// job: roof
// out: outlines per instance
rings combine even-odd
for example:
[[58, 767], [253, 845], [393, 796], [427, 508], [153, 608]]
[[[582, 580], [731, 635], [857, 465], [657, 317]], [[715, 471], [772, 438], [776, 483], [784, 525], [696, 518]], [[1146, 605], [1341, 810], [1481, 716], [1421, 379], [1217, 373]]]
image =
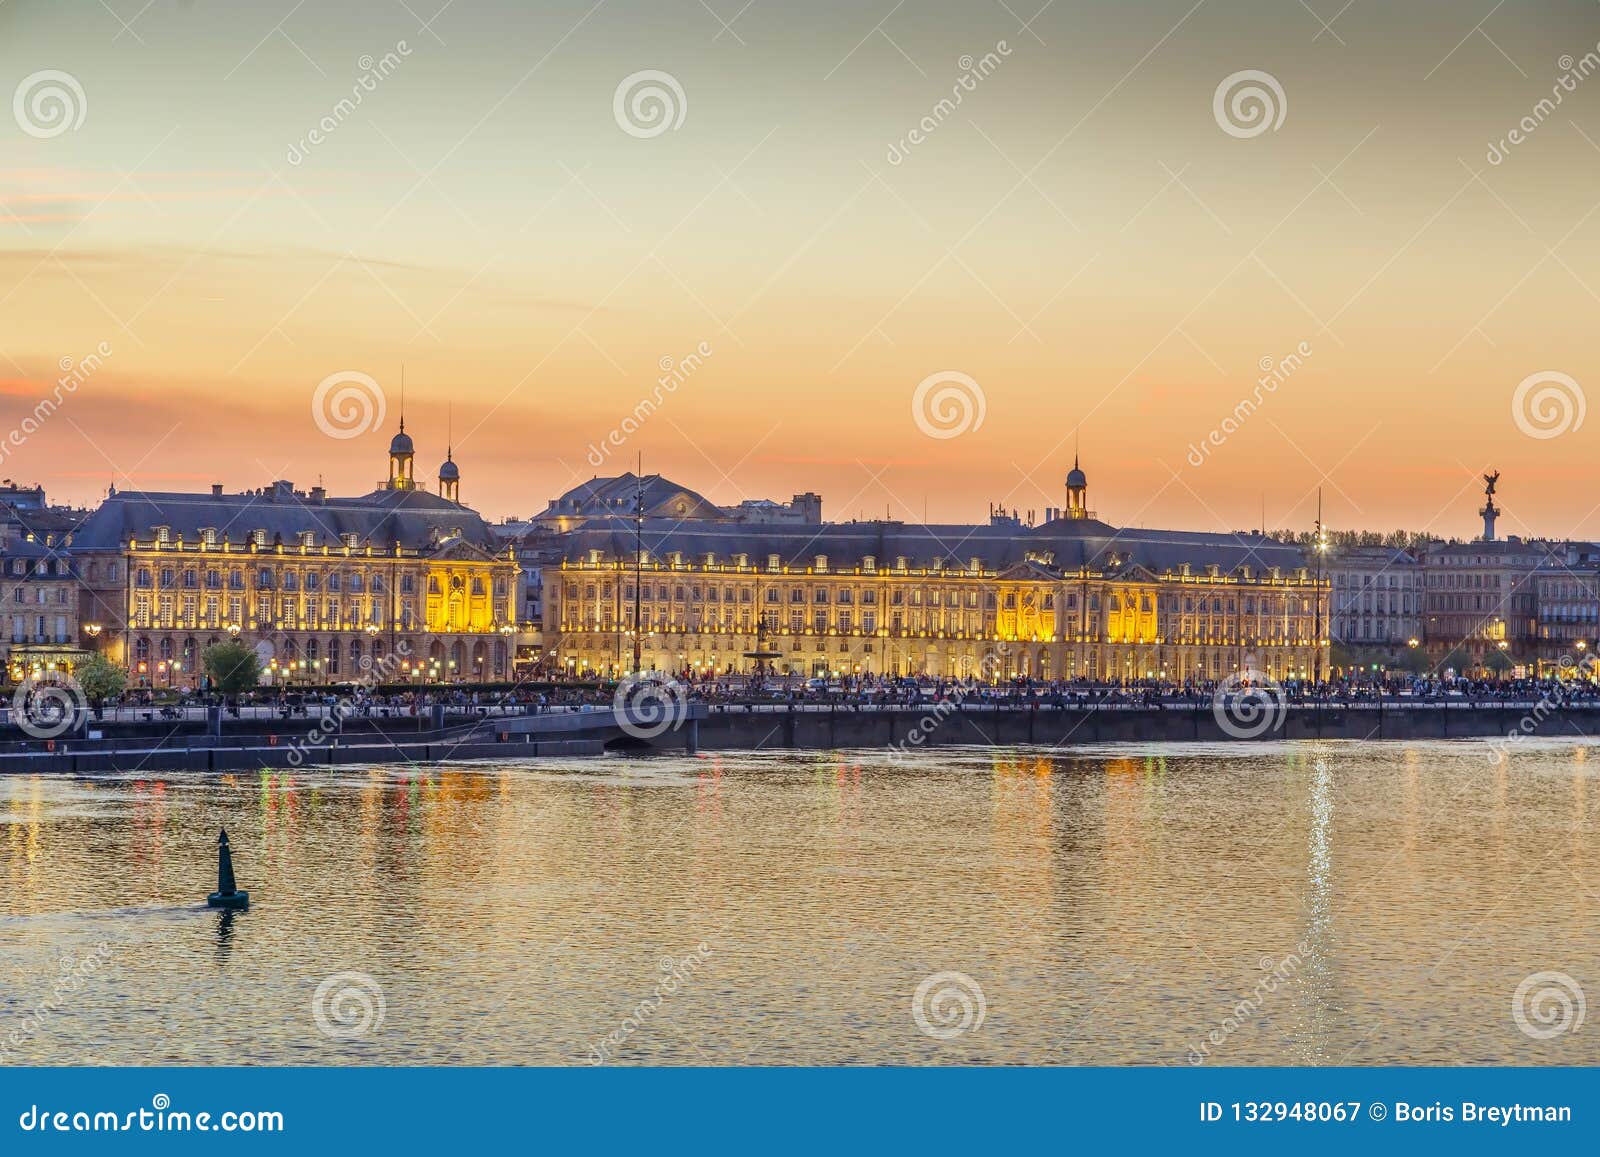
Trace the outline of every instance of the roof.
[[290, 483], [279, 483], [268, 489], [231, 494], [121, 491], [111, 496], [77, 529], [71, 546], [75, 550], [118, 550], [132, 537], [149, 538], [157, 527], [166, 526], [172, 536], [196, 541], [205, 529], [215, 529], [221, 539], [245, 542], [254, 530], [264, 531], [268, 542], [293, 540], [309, 530], [316, 545], [337, 543], [344, 535], [355, 534], [359, 544], [433, 551], [453, 537], [494, 552], [497, 544], [483, 518], [475, 511], [423, 490], [377, 490], [358, 497], [326, 498], [294, 490]]
[[[985, 569], [998, 571], [1033, 559], [1054, 572], [1136, 565], [1155, 573], [1216, 564], [1225, 573], [1247, 566], [1263, 570], [1277, 567], [1286, 573], [1307, 565], [1303, 551], [1295, 545], [1256, 535], [1114, 528], [1094, 519], [1059, 519], [1034, 528], [1016, 523], [976, 525], [919, 525], [885, 521], [814, 524], [757, 524], [687, 523], [672, 519], [645, 519], [642, 544], [653, 556], [679, 552], [691, 559], [711, 554], [723, 561], [740, 552], [758, 559], [776, 553], [785, 566], [811, 566], [816, 555], [826, 555], [829, 567], [853, 567], [870, 555], [882, 566], [903, 555], [912, 567], [965, 567], [976, 557]], [[598, 549], [603, 557], [632, 557], [635, 531], [632, 519], [610, 517], [589, 519], [562, 537], [564, 558], [579, 562]]]
[[700, 494], [660, 475], [639, 476], [630, 472], [612, 477], [596, 477], [571, 489], [551, 502], [544, 516], [596, 516], [614, 512], [632, 517], [642, 492], [644, 509], [647, 515], [667, 518], [712, 519], [727, 518], [726, 512]]

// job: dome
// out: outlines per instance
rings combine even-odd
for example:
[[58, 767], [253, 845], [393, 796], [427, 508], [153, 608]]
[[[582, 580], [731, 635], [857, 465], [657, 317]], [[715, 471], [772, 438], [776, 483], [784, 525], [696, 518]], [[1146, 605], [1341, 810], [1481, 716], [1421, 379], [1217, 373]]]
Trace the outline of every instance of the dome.
[[459, 479], [459, 469], [452, 459], [447, 459], [439, 468], [438, 476], [441, 481]]
[[1077, 460], [1075, 459], [1074, 466], [1067, 476], [1066, 481], [1066, 487], [1073, 489], [1079, 489], [1086, 488], [1087, 482], [1086, 475], [1079, 467]]
[[414, 450], [412, 439], [404, 431], [403, 426], [392, 440], [389, 449], [390, 455], [412, 454]]

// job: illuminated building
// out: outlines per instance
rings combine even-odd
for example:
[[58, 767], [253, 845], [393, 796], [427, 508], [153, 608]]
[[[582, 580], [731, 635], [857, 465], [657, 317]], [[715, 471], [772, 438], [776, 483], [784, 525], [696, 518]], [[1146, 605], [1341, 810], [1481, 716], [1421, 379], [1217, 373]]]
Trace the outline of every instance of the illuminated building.
[[8, 527], [0, 552], [0, 645], [5, 648], [5, 664], [12, 682], [45, 676], [52, 672], [70, 673], [87, 654], [79, 644], [79, 589], [72, 560], [65, 545], [70, 535], [23, 533], [17, 537], [10, 537], [15, 528]]
[[624, 511], [583, 519], [560, 536], [561, 562], [544, 570], [544, 641], [565, 671], [610, 673], [632, 667], [636, 575], [643, 668], [665, 671], [748, 671], [745, 653], [770, 648], [778, 674], [876, 673], [995, 678], [1212, 681], [1255, 670], [1277, 679], [1311, 677], [1318, 647], [1314, 624], [1325, 617], [1327, 584], [1314, 581], [1301, 548], [1263, 536], [1119, 529], [1098, 521], [1087, 508], [1087, 477], [1074, 465], [1064, 511], [1036, 526], [1000, 512], [985, 525], [913, 525], [888, 520], [767, 526], [646, 515], [638, 524]]
[[499, 547], [482, 517], [458, 503], [460, 471], [449, 454], [440, 471], [441, 494], [431, 494], [415, 481], [413, 443], [402, 426], [389, 447], [389, 479], [371, 494], [331, 498], [321, 486], [302, 492], [285, 480], [263, 489], [229, 494], [216, 484], [209, 493], [113, 492], [76, 532], [71, 547], [84, 590], [85, 612], [102, 623], [101, 650], [130, 669], [135, 686], [196, 686], [205, 648], [232, 637], [257, 647], [270, 678], [288, 682], [497, 680], [510, 677], [516, 568], [511, 552]]
[[646, 517], [699, 521], [720, 521], [759, 524], [813, 525], [821, 522], [822, 499], [814, 493], [797, 494], [786, 504], [764, 499], [745, 500], [732, 507], [719, 507], [697, 492], [658, 475], [639, 476], [630, 472], [615, 476], [592, 478], [550, 501], [546, 509], [529, 522], [507, 525], [502, 532], [518, 532], [537, 528], [561, 531], [571, 530], [591, 518], [625, 515], [631, 517], [641, 503]]
[[1332, 640], [1362, 657], [1382, 655], [1388, 661], [1406, 649], [1411, 639], [1422, 637], [1422, 568], [1415, 557], [1403, 549], [1381, 546], [1344, 546], [1335, 548], [1329, 559]]

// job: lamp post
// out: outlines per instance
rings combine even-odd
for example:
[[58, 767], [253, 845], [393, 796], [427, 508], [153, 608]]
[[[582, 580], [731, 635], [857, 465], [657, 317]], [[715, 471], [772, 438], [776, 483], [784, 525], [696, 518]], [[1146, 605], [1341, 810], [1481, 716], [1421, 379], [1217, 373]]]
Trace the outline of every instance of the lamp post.
[[1314, 550], [1316, 565], [1314, 592], [1315, 608], [1314, 612], [1313, 663], [1313, 688], [1317, 688], [1321, 684], [1322, 612], [1322, 593], [1321, 589], [1323, 556], [1327, 550], [1328, 543], [1322, 521], [1321, 494], [1319, 487], [1318, 498], [1318, 513], [1315, 525]]

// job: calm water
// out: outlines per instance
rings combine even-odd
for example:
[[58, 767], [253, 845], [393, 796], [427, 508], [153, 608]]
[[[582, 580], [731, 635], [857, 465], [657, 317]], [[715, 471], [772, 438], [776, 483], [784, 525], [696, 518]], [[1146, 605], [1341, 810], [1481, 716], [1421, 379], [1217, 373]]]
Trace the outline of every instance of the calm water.
[[[1600, 1023], [1535, 1039], [1513, 1017], [1514, 993], [1529, 974], [1556, 971], [1600, 997], [1600, 857], [1595, 840], [1600, 751], [1568, 742], [1528, 741], [1497, 767], [1479, 742], [1109, 747], [1049, 756], [1013, 749], [945, 749], [919, 765], [889, 764], [881, 752], [797, 753], [202, 776], [0, 777], [0, 1051], [10, 1063], [584, 1064], [1043, 1063], [1238, 1064], [1600, 1064]], [[225, 822], [252, 909], [233, 918], [195, 906], [215, 882], [215, 831]], [[1525, 1000], [1535, 1030], [1561, 1014], [1560, 1001]]]

